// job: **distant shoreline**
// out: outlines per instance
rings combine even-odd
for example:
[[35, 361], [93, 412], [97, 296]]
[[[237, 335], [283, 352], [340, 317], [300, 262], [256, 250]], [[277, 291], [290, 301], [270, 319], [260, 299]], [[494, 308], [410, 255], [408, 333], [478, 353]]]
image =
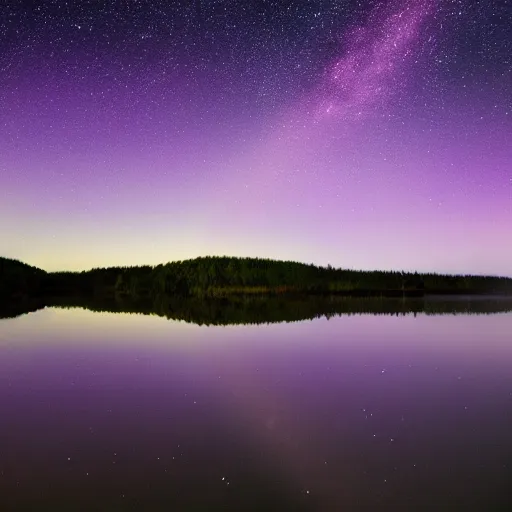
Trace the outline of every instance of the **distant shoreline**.
[[0, 299], [7, 300], [26, 297], [47, 297], [91, 295], [117, 296], [134, 298], [164, 296], [177, 297], [216, 298], [241, 296], [295, 296], [392, 297], [459, 296], [465, 295], [480, 296], [512, 296], [512, 278], [490, 276], [450, 275], [388, 271], [359, 271], [328, 267], [321, 267], [295, 262], [255, 258], [205, 257], [153, 266], [103, 268], [80, 272], [48, 272], [18, 261], [0, 257]]

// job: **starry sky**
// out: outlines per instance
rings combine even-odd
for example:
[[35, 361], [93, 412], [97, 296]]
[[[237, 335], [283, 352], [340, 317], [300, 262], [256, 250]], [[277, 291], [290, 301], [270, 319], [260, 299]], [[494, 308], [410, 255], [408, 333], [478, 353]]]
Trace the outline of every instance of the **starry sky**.
[[512, 275], [512, 2], [508, 0], [286, 0], [180, 0], [6, 1], [0, 9], [0, 253], [51, 270], [159, 263], [204, 255], [257, 256], [352, 268]]

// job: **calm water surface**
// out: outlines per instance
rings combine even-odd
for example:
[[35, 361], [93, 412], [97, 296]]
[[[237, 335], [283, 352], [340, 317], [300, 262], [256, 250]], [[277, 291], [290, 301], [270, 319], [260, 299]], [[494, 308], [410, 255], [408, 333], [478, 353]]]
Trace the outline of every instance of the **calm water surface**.
[[50, 308], [0, 323], [0, 510], [291, 510], [295, 511], [388, 510], [512, 510], [512, 313], [472, 316], [347, 316], [303, 322], [252, 326], [205, 327], [148, 316]]

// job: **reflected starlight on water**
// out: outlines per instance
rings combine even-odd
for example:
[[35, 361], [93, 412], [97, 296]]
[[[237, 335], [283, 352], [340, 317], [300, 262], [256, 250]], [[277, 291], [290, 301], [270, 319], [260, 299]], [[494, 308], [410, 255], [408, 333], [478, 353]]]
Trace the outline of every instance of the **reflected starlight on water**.
[[0, 321], [2, 337], [0, 348], [0, 403], [4, 419], [0, 426], [2, 509], [9, 510], [27, 507], [75, 510], [78, 500], [85, 509], [100, 500], [106, 510], [142, 507], [148, 511], [163, 506], [180, 509], [220, 507], [227, 510], [339, 510], [347, 507], [352, 510], [422, 506], [432, 509], [492, 510], [507, 503], [507, 455], [512, 447], [509, 435], [512, 381], [512, 349], [510, 342], [512, 314], [439, 316], [343, 316], [296, 323], [205, 328], [150, 316], [103, 314], [77, 309], [47, 309], [14, 319]]

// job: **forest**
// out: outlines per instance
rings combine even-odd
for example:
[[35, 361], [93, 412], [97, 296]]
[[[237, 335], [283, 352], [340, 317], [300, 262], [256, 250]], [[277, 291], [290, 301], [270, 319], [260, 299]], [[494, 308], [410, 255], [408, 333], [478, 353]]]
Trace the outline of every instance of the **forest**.
[[431, 273], [411, 273], [396, 271], [361, 271], [318, 266], [290, 261], [280, 261], [257, 258], [215, 257], [198, 258], [151, 266], [97, 268], [80, 272], [48, 272], [12, 259], [0, 258], [0, 300], [24, 297], [49, 297], [95, 295], [138, 298], [147, 297], [217, 298], [239, 296], [278, 295], [335, 295], [358, 296], [411, 296], [459, 294], [471, 295], [486, 294], [512, 295], [512, 278], [491, 276], [447, 275]]

